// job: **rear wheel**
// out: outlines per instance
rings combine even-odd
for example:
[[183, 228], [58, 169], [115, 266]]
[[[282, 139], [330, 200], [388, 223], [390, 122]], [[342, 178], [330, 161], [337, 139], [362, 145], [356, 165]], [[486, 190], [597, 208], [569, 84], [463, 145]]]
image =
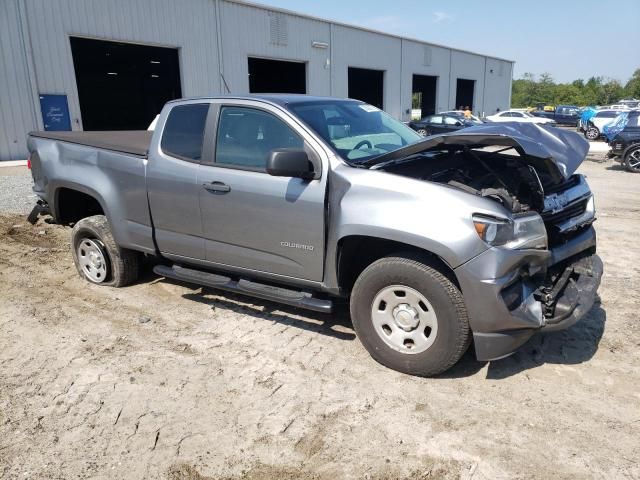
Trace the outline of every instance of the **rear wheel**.
[[625, 154], [624, 159], [624, 164], [626, 169], [631, 172], [636, 173], [640, 173], [640, 145], [636, 145], [638, 146], [633, 147]]
[[121, 287], [133, 283], [138, 277], [140, 256], [138, 252], [120, 248], [116, 244], [111, 233], [107, 218], [103, 215], [97, 215], [82, 219], [75, 224], [72, 230], [72, 253], [74, 262], [80, 275], [91, 283], [115, 287]]
[[373, 263], [362, 272], [354, 285], [351, 296], [351, 314], [353, 325], [360, 340], [374, 359], [385, 366], [404, 373], [423, 376], [432, 376], [445, 371], [455, 364], [465, 352], [470, 342], [470, 334], [466, 309], [460, 291], [449, 279], [423, 259], [409, 255], [384, 257]]
[[584, 133], [584, 135], [587, 139], [592, 141], [597, 140], [600, 136], [600, 132], [597, 127], [591, 126], [587, 128], [587, 129]]
[[428, 130], [424, 128], [421, 128], [417, 130], [417, 132], [418, 134], [424, 137], [429, 135], [429, 134]]

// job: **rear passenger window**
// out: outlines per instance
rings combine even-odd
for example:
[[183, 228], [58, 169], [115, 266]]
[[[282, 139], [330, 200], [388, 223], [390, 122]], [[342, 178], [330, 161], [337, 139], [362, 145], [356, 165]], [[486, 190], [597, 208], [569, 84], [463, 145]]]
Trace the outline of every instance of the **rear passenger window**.
[[182, 105], [173, 107], [170, 111], [163, 132], [161, 143], [161, 148], [164, 153], [179, 158], [191, 161], [199, 161], [201, 158], [204, 133], [209, 104], [191, 104], [189, 105]]
[[291, 127], [273, 115], [257, 109], [241, 107], [223, 107], [220, 114], [219, 124], [216, 143], [216, 154], [215, 163], [252, 169], [265, 170], [268, 157], [272, 150], [284, 148], [304, 148], [304, 141]]

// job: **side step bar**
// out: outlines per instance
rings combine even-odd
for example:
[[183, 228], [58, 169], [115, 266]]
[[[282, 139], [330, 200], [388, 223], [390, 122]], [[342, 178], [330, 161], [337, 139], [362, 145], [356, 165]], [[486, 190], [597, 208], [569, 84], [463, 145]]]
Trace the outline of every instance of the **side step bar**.
[[154, 273], [164, 277], [210, 287], [216, 289], [238, 293], [314, 311], [331, 314], [333, 306], [332, 301], [315, 298], [309, 293], [272, 286], [241, 279], [237, 281], [225, 276], [198, 270], [186, 268], [176, 265], [170, 267], [162, 265], [158, 265], [153, 268]]

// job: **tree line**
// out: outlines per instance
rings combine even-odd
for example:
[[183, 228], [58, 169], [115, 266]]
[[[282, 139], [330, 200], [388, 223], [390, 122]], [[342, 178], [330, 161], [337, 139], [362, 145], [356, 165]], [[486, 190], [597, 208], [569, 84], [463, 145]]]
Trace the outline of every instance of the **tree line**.
[[512, 107], [517, 108], [535, 107], [539, 102], [548, 105], [568, 104], [582, 106], [608, 105], [616, 103], [623, 98], [629, 97], [640, 99], [640, 68], [635, 70], [630, 80], [624, 86], [617, 80], [604, 77], [592, 77], [587, 80], [579, 79], [569, 83], [556, 83], [550, 74], [544, 73], [537, 79], [533, 73], [525, 73], [522, 78], [512, 81]]

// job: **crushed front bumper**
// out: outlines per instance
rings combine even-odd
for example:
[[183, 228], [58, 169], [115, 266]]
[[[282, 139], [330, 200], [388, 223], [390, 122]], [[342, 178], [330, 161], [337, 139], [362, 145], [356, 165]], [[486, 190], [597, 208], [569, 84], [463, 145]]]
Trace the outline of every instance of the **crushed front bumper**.
[[499, 359], [511, 354], [539, 330], [550, 331], [568, 328], [582, 318], [591, 308], [595, 300], [603, 269], [601, 260], [595, 253], [596, 238], [594, 229], [590, 226], [566, 244], [551, 250], [525, 250], [515, 251], [493, 248], [455, 269], [465, 299], [474, 340], [477, 359], [483, 361]]

